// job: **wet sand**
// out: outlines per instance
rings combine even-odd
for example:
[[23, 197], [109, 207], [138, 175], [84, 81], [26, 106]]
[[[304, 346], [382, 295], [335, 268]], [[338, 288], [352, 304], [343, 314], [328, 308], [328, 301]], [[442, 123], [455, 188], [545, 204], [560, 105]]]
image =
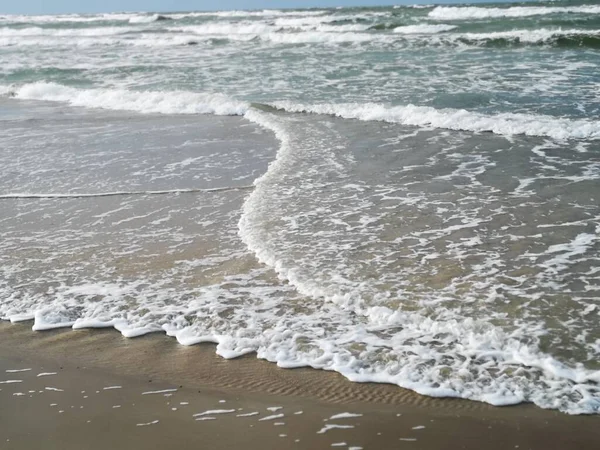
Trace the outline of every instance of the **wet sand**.
[[43, 332], [31, 332], [31, 323], [11, 324], [3, 322], [0, 327], [0, 448], [7, 449], [139, 449], [143, 448], [270, 449], [317, 449], [321, 448], [372, 449], [594, 449], [600, 447], [599, 417], [571, 416], [526, 405], [501, 408], [464, 400], [427, 398], [394, 386], [351, 383], [338, 374], [306, 369], [283, 370], [252, 355], [232, 360], [220, 359], [211, 343], [185, 347], [159, 333], [128, 340], [112, 329], [80, 330], [61, 329]]

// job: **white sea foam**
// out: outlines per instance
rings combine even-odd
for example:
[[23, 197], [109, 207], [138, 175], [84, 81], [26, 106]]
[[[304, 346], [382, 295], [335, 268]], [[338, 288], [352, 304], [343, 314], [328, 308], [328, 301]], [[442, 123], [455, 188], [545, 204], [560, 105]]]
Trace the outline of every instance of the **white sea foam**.
[[142, 393], [142, 395], [150, 395], [159, 394], [172, 393], [177, 392], [177, 389], [173, 388], [174, 389], [166, 389], [154, 391], [147, 391]]
[[364, 414], [356, 413], [345, 412], [343, 413], [336, 414], [325, 420], [335, 420], [349, 418], [355, 418], [360, 417]]
[[218, 409], [220, 410], [208, 410], [200, 413], [194, 414], [193, 413], [193, 417], [198, 417], [210, 415], [221, 414], [227, 414], [232, 413], [236, 411], [235, 409], [226, 409], [228, 410], [222, 409]]
[[135, 16], [129, 18], [129, 23], [134, 24], [140, 24], [156, 22], [157, 21], [168, 18], [168, 16], [164, 15], [155, 14], [151, 15], [147, 15]]
[[486, 115], [464, 110], [444, 109], [440, 110], [430, 107], [410, 105], [404, 106], [386, 106], [379, 104], [331, 104], [309, 105], [286, 101], [272, 103], [276, 108], [280, 108], [290, 112], [303, 112], [333, 115], [344, 118], [368, 121], [383, 121], [407, 125], [479, 132], [491, 132], [504, 135], [510, 135], [521, 134], [533, 136], [547, 136], [557, 139], [582, 138], [595, 139], [600, 138], [600, 122], [589, 120], [573, 120], [541, 115], [503, 113], [494, 115]]
[[[290, 258], [281, 237], [290, 235], [283, 224], [280, 233], [270, 225], [265, 227], [264, 220], [288, 222], [273, 216], [273, 211], [279, 211], [287, 217], [290, 213], [284, 205], [289, 196], [304, 198], [303, 189], [315, 194], [310, 180], [305, 179], [307, 174], [299, 165], [308, 161], [321, 164], [329, 159], [327, 153], [332, 151], [331, 143], [321, 140], [319, 129], [314, 127], [303, 132], [286, 126], [287, 120], [250, 110], [245, 117], [272, 130], [282, 142], [279, 153], [266, 174], [256, 181], [256, 188], [246, 201], [239, 226], [242, 239], [261, 261], [275, 269], [281, 277], [287, 279], [301, 293], [314, 299], [321, 299], [364, 317], [372, 327], [397, 327], [394, 337], [386, 339], [386, 344], [403, 355], [398, 366], [393, 365], [377, 370], [362, 370], [362, 364], [353, 358], [343, 358], [335, 349], [332, 353], [318, 354], [318, 359], [301, 358], [302, 362], [313, 367], [337, 371], [352, 381], [393, 383], [425, 395], [447, 397], [463, 397], [480, 400], [495, 405], [506, 405], [530, 401], [547, 408], [558, 408], [571, 413], [594, 413], [600, 408], [600, 401], [593, 393], [595, 384], [600, 378], [600, 372], [576, 367], [568, 367], [540, 350], [535, 343], [528, 343], [484, 321], [449, 316], [442, 320], [426, 317], [417, 312], [390, 309], [384, 306], [371, 306], [352, 291], [355, 286], [359, 294], [365, 287], [346, 279], [329, 278], [329, 274], [316, 274], [311, 271], [313, 264], [297, 257]], [[531, 382], [519, 377], [489, 377], [484, 366], [471, 367], [479, 373], [471, 377], [464, 378], [464, 368], [455, 367], [461, 379], [447, 383], [441, 370], [451, 359], [462, 366], [462, 357], [447, 359], [449, 353], [443, 352], [435, 357], [436, 350], [427, 344], [434, 335], [437, 342], [444, 341], [460, 354], [469, 355], [469, 361], [488, 361], [501, 371], [515, 364], [530, 371]], [[571, 385], [577, 385], [577, 392], [582, 392], [581, 399], [572, 401], [554, 395]], [[297, 367], [301, 361], [286, 361], [267, 352], [258, 353], [284, 367]], [[348, 342], [375, 342], [358, 328], [354, 328], [351, 338], [347, 336]], [[315, 167], [313, 173], [328, 173], [337, 169], [325, 163], [325, 167]], [[404, 348], [406, 343], [423, 339], [424, 346], [414, 345]], [[424, 359], [431, 361], [435, 368], [431, 371], [423, 366]], [[546, 380], [553, 380], [552, 394], [547, 391], [548, 387]], [[310, 208], [303, 210], [303, 218], [314, 213]], [[321, 248], [320, 240], [315, 236], [314, 247]], [[305, 258], [316, 258], [312, 252]], [[304, 174], [301, 180], [296, 174]], [[529, 328], [527, 334], [535, 331]]]
[[307, 30], [312, 29], [317, 29], [324, 31], [344, 30], [349, 31], [366, 30], [371, 26], [367, 24], [353, 23], [338, 24], [341, 22], [348, 22], [369, 21], [390, 15], [387, 13], [367, 13], [363, 14], [333, 15], [308, 16], [279, 18], [275, 20], [275, 25], [284, 28], [295, 28]]
[[215, 17], [228, 18], [251, 17], [264, 17], [268, 18], [281, 17], [306, 16], [317, 16], [329, 13], [325, 10], [304, 10], [300, 11], [290, 10], [259, 10], [253, 11], [234, 10], [230, 11], [199, 12], [172, 14], [165, 14], [166, 16], [179, 19], [189, 17]]
[[280, 413], [281, 414], [276, 414], [267, 416], [260, 419], [258, 420], [261, 421], [269, 421], [281, 418], [285, 417], [284, 416], [284, 414]]
[[0, 37], [30, 37], [28, 36], [72, 37], [83, 36], [81, 37], [100, 36], [110, 36], [124, 34], [133, 31], [134, 29], [130, 27], [101, 27], [74, 29], [53, 29], [37, 27], [30, 27], [26, 28], [0, 28]]
[[338, 16], [326, 15], [322, 15], [318, 16], [308, 16], [279, 18], [274, 21], [275, 25], [282, 28], [290, 28], [315, 27], [321, 25], [325, 23], [329, 23], [338, 20], [343, 20], [347, 17]]
[[317, 434], [323, 434], [333, 429], [351, 429], [356, 428], [352, 425], [348, 425], [332, 424], [326, 424], [325, 426], [318, 431], [317, 430]]
[[[339, 116], [343, 118], [370, 121], [383, 121], [407, 125], [479, 132], [491, 131], [497, 134], [508, 135], [523, 134], [533, 136], [546, 136], [558, 139], [580, 138], [595, 139], [600, 138], [600, 122], [589, 120], [574, 120], [541, 115], [519, 114], [508, 113], [489, 115], [463, 110], [444, 109], [440, 110], [430, 107], [410, 105], [402, 106], [387, 106], [380, 104], [303, 104], [287, 101], [273, 102], [274, 107], [291, 112], [304, 112]], [[136, 91], [116, 89], [78, 89], [51, 83], [39, 82], [15, 88], [11, 91], [16, 98], [64, 102], [76, 106], [135, 111], [143, 113], [190, 114], [243, 115], [248, 111], [249, 104], [234, 100], [221, 94], [192, 93], [179, 91], [170, 92]], [[43, 194], [16, 193], [7, 195], [11, 197], [37, 197]], [[145, 191], [138, 194], [160, 194], [182, 192], [186, 190], [155, 192]], [[101, 195], [124, 195], [128, 192], [114, 192]], [[99, 195], [97, 194], [63, 194], [69, 196]], [[44, 196], [61, 196], [61, 194], [47, 194]]]
[[[121, 191], [93, 193], [43, 193], [39, 194], [33, 193], [16, 193], [0, 194], [0, 199], [47, 199], [88, 198], [123, 196], [156, 195], [181, 194], [186, 193], [210, 193], [241, 190], [252, 189], [252, 186], [230, 186], [230, 187], [199, 189], [176, 189], [153, 191]], [[96, 324], [88, 323], [85, 327], [100, 327], [104, 325]]]
[[559, 37], [578, 36], [600, 36], [600, 30], [570, 29], [551, 29], [542, 28], [533, 30], [517, 30], [483, 33], [463, 33], [452, 35], [453, 39], [464, 39], [476, 41], [482, 41], [498, 39], [514, 40], [523, 43], [537, 44], [549, 42]]
[[[87, 48], [113, 46], [142, 47], [178, 47], [198, 44], [199, 42], [221, 37], [217, 35], [177, 34], [155, 34], [141, 33], [134, 35], [122, 34], [98, 36], [34, 36], [22, 37], [14, 36], [0, 37], [0, 47], [20, 47], [67, 48], [76, 47]], [[236, 35], [229, 35], [227, 39], [241, 41], [254, 39], [255, 35], [247, 35], [240, 34]]]
[[[274, 106], [290, 112], [305, 112], [334, 115], [345, 118], [373, 121], [386, 121], [408, 125], [432, 127], [481, 132], [486, 131], [507, 135], [518, 134], [537, 136], [547, 136], [558, 139], [577, 138], [598, 138], [600, 134], [600, 123], [595, 121], [562, 119], [548, 116], [517, 114], [501, 114], [489, 116], [463, 110], [438, 110], [434, 108], [410, 105], [405, 106], [387, 107], [380, 104], [339, 104], [305, 105], [292, 102], [274, 102]], [[118, 110], [129, 110], [145, 113], [244, 115], [249, 107], [248, 103], [236, 101], [220, 94], [209, 94], [182, 92], [141, 92], [113, 89], [94, 89], [86, 90], [68, 87], [52, 83], [34, 83], [13, 89], [16, 98], [66, 102], [71, 105]], [[37, 194], [10, 194], [9, 196], [33, 197]], [[121, 191], [104, 195], [123, 195]], [[46, 196], [60, 196], [60, 194], [47, 194]], [[78, 194], [65, 194], [71, 197]], [[147, 195], [153, 192], [142, 192]]]
[[317, 44], [319, 43], [328, 44], [373, 42], [378, 41], [389, 41], [389, 37], [366, 33], [350, 32], [336, 32], [314, 31], [307, 31], [298, 33], [271, 33], [259, 35], [260, 40], [281, 44]]
[[[54, 23], [73, 22], [75, 23], [80, 22], [93, 22], [106, 20], [107, 15], [83, 15], [74, 14], [70, 15], [41, 15], [37, 16], [21, 15], [5, 15], [0, 18], [0, 22], [17, 23]], [[125, 19], [122, 20], [129, 20], [130, 15]]]
[[394, 28], [394, 33], [407, 34], [433, 34], [440, 33], [453, 30], [457, 28], [457, 26], [444, 24], [421, 24], [417, 25], [413, 25], [401, 26]]
[[436, 6], [428, 15], [431, 18], [441, 20], [466, 20], [496, 18], [507, 17], [512, 18], [554, 14], [566, 14], [570, 13], [581, 14], [600, 14], [600, 5], [590, 5], [588, 6], [554, 7], [538, 6], [517, 6], [505, 8], [468, 6], [469, 7]]
[[280, 27], [258, 22], [236, 23], [215, 23], [217, 22], [198, 25], [189, 25], [166, 28], [170, 31], [190, 33], [200, 35], [208, 35], [213, 36], [217, 35], [226, 36], [245, 35], [249, 34], [254, 35], [269, 33], [278, 31]]
[[139, 427], [142, 426], [149, 426], [154, 425], [159, 423], [159, 420], [155, 420], [147, 423], [139, 423], [135, 425]]
[[222, 94], [181, 92], [166, 92], [136, 91], [116, 89], [77, 89], [53, 83], [40, 82], [25, 85], [13, 90], [15, 98], [64, 102], [74, 106], [80, 106], [116, 110], [135, 111], [145, 113], [188, 114], [244, 115], [249, 104], [233, 100]]
[[[535, 107], [523, 107], [530, 115], [470, 111], [409, 106], [407, 98], [431, 98], [441, 92], [450, 96], [473, 89], [494, 91], [514, 72], [490, 71], [495, 64], [488, 53], [482, 61], [476, 51], [439, 53], [438, 73], [430, 77], [393, 76], [399, 68], [426, 68], [427, 62], [419, 57], [400, 62], [387, 56], [374, 63], [357, 46], [308, 45], [288, 50], [299, 58], [279, 58], [273, 51], [266, 60], [248, 50], [254, 45], [264, 49], [269, 44], [329, 44], [329, 43], [377, 42], [388, 43], [432, 42], [453, 43], [462, 38], [477, 43], [498, 38], [498, 33], [442, 33], [454, 25], [413, 25], [398, 31], [361, 33], [364, 23], [331, 24], [331, 20], [354, 20], [320, 12], [316, 16], [288, 15], [259, 12], [262, 17], [229, 16], [240, 22], [233, 26], [226, 15], [205, 25], [172, 25], [173, 33], [152, 33], [143, 30], [159, 29], [157, 24], [108, 28], [139, 31], [128, 36], [51, 36], [54, 31], [27, 31], [31, 36], [8, 35], [0, 38], [7, 45], [43, 46], [43, 51], [4, 49], [15, 56], [0, 72], [10, 74], [29, 66], [35, 70], [75, 68], [84, 71], [85, 83], [94, 83], [99, 89], [68, 88], [53, 83], [0, 87], [0, 93], [15, 94], [17, 98], [51, 100], [91, 108], [178, 114], [219, 113], [217, 104], [225, 104], [224, 113], [239, 114], [276, 132], [283, 144], [267, 175], [256, 182], [256, 191], [245, 205], [241, 233], [249, 247], [291, 284], [267, 285], [272, 271], [260, 266], [261, 283], [252, 284], [254, 273], [223, 277], [217, 269], [208, 276], [216, 284], [191, 287], [187, 280], [225, 263], [229, 267], [247, 266], [245, 259], [242, 265], [226, 252], [254, 260], [237, 240], [239, 246], [228, 248], [224, 255], [215, 250], [215, 255], [198, 260], [178, 260], [159, 280], [146, 280], [146, 271], [135, 283], [126, 279], [98, 281], [115, 273], [113, 267], [103, 267], [102, 251], [97, 251], [98, 274], [91, 269], [89, 278], [79, 277], [80, 283], [71, 287], [57, 261], [73, 261], [81, 247], [68, 229], [69, 241], [61, 235], [42, 230], [33, 245], [49, 245], [53, 271], [39, 271], [42, 288], [49, 278], [58, 285], [39, 295], [28, 287], [13, 288], [22, 284], [0, 285], [2, 317], [13, 320], [35, 319], [34, 329], [71, 325], [74, 328], [113, 326], [127, 337], [162, 330], [183, 344], [214, 341], [218, 354], [229, 358], [256, 351], [259, 357], [287, 367], [311, 366], [336, 371], [355, 381], [385, 381], [436, 396], [459, 396], [496, 404], [532, 401], [544, 407], [559, 408], [570, 413], [598, 411], [597, 397], [588, 381], [598, 380], [598, 375], [573, 364], [572, 368], [540, 352], [535, 338], [546, 330], [523, 331], [526, 326], [516, 323], [517, 330], [509, 332], [478, 319], [459, 318], [451, 308], [444, 310], [444, 291], [413, 305], [416, 311], [402, 306], [408, 299], [396, 295], [396, 289], [371, 289], [371, 281], [354, 267], [367, 261], [370, 269], [387, 256], [366, 249], [367, 259], [355, 253], [355, 258], [345, 259], [344, 250], [358, 253], [380, 236], [373, 232], [385, 221], [384, 210], [373, 211], [363, 205], [385, 205], [386, 212], [409, 204], [427, 210], [432, 200], [424, 195], [409, 196], [404, 192], [354, 180], [355, 173], [344, 167], [348, 154], [331, 149], [352, 148], [344, 138], [355, 127], [373, 128], [367, 124], [351, 124], [334, 134], [337, 126], [347, 121], [301, 114], [263, 114], [247, 104], [221, 95], [169, 92], [170, 86], [201, 86], [198, 89], [233, 93], [240, 98], [297, 98], [301, 89], [307, 105], [285, 102], [291, 112], [306, 111], [370, 121], [379, 120], [428, 128], [494, 132], [508, 136], [518, 132], [555, 138], [598, 138], [596, 121], [536, 115]], [[194, 236], [219, 244], [221, 239], [235, 239], [236, 213], [223, 217], [211, 213], [210, 206], [219, 194], [200, 197], [201, 209], [169, 208], [190, 196], [145, 199], [142, 185], [89, 188], [82, 201], [72, 201], [83, 188], [66, 184], [38, 185], [34, 176], [27, 187], [18, 190], [8, 183], [2, 208], [26, 204], [29, 214], [53, 204], [76, 204], [79, 212], [89, 203], [99, 207], [105, 202], [84, 200], [98, 195], [123, 195], [105, 200], [120, 205], [106, 211], [89, 211], [91, 229], [112, 225], [120, 241], [118, 260], [145, 260], [143, 237], [159, 240], [167, 251], [160, 254], [166, 265], [182, 248], [196, 248], [197, 242], [180, 232], [180, 226], [190, 218]], [[380, 243], [388, 249], [394, 245], [399, 256], [403, 251], [416, 252], [406, 268], [394, 271], [374, 271], [375, 278], [387, 277], [382, 283], [414, 285], [411, 270], [443, 256], [443, 251], [422, 253], [418, 247], [435, 237], [445, 242], [453, 233], [466, 233], [453, 248], [446, 247], [456, 262], [479, 257], [480, 248], [491, 244], [484, 237], [469, 235], [482, 229], [487, 218], [465, 215], [459, 200], [455, 217], [445, 222], [440, 211], [451, 207], [447, 204], [431, 210], [431, 217], [441, 220], [413, 237], [419, 243], [390, 241], [405, 238], [396, 229]], [[461, 179], [461, 189], [444, 189], [445, 193], [481, 187], [481, 177], [494, 168], [494, 161], [486, 161], [478, 148], [473, 155], [461, 155], [460, 144], [451, 141], [437, 144], [441, 150], [435, 155], [447, 163], [431, 184]], [[594, 253], [598, 242], [589, 229], [527, 257], [535, 259], [529, 266], [547, 270], [541, 275], [557, 278]], [[586, 76], [596, 67], [592, 64], [573, 71], [571, 64], [552, 74], [526, 58], [517, 67], [528, 75], [507, 87], [521, 92], [518, 88], [533, 85], [530, 80], [543, 74], [543, 82], [560, 94], [571, 86], [559, 77]], [[490, 290], [475, 301], [504, 300], [494, 289], [498, 286], [481, 287], [485, 283], [477, 277], [484, 271], [501, 271], [502, 259], [483, 261], [462, 286], [453, 285], [467, 296], [460, 309], [475, 299], [471, 289]], [[376, 126], [377, 130], [394, 129], [398, 142], [407, 136], [427, 136], [436, 141], [440, 136], [451, 136], [464, 143], [505, 141], [494, 137], [420, 129], [405, 133], [406, 127]], [[537, 30], [536, 34], [511, 29], [499, 38], [518, 39], [523, 43], [555, 38], [556, 30]], [[536, 183], [592, 183], [596, 172], [567, 178], [532, 177], [528, 187], [535, 194]], [[70, 52], [72, 46], [119, 46], [115, 52], [121, 68], [104, 59], [104, 48], [89, 48], [89, 52]], [[10, 240], [4, 244], [9, 265], [2, 268], [4, 276], [12, 277], [11, 270], [27, 280], [19, 261], [12, 266]], [[97, 16], [93, 19], [137, 22], [154, 16], [134, 14]], [[343, 58], [345, 70], [357, 74], [337, 79], [335, 59], [329, 68], [323, 58]], [[217, 239], [205, 228], [204, 223], [223, 224], [228, 236]], [[229, 41], [226, 45], [203, 44], [212, 38], [253, 42], [236, 45]], [[407, 106], [363, 102], [371, 94], [379, 102], [389, 98]], [[324, 228], [301, 236], [314, 220], [323, 220]], [[11, 229], [20, 246], [26, 247], [32, 238]], [[202, 159], [200, 164], [226, 166], [222, 152], [215, 160]], [[292, 74], [319, 82], [295, 85], [288, 74]], [[80, 138], [92, 146], [103, 139], [102, 131], [94, 130], [94, 139]], [[470, 191], [484, 203], [491, 200], [490, 191]], [[78, 173], [93, 166], [80, 165], [80, 151], [72, 158]], [[544, 66], [561, 61], [560, 55], [543, 55]], [[445, 84], [445, 76], [465, 74], [460, 83]], [[203, 190], [171, 190], [168, 183], [161, 193], [204, 192]], [[375, 87], [382, 74], [391, 69], [384, 88]], [[154, 92], [111, 87], [154, 86]], [[145, 205], [163, 203], [164, 215]], [[52, 130], [57, 140], [66, 135], [65, 128]], [[360, 356], [345, 343], [364, 346]], [[189, 43], [201, 43], [195, 47], [160, 49]], [[193, 19], [194, 14], [171, 15], [173, 19]], [[589, 306], [578, 312], [593, 316], [597, 311]], [[23, 132], [20, 130], [3, 140], [5, 145]], [[51, 178], [41, 169], [37, 182]], [[325, 271], [310, 271], [325, 260]], [[27, 173], [25, 162], [13, 172]], [[158, 179], [167, 175], [159, 169], [152, 175]], [[285, 294], [293, 297], [293, 307], [286, 303]], [[579, 143], [564, 144], [564, 153]], [[131, 129], [119, 131], [126, 141]], [[134, 225], [125, 234], [120, 231], [131, 222]], [[193, 275], [179, 267], [195, 267]], [[342, 185], [335, 184], [338, 178], [349, 180]], [[419, 151], [427, 152], [427, 145], [418, 145]], [[515, 174], [515, 183], [527, 177]], [[417, 277], [416, 286], [428, 285]], [[582, 401], [573, 400], [581, 389]], [[462, 363], [474, 361], [467, 371]], [[128, 208], [144, 209], [138, 215]], [[78, 82], [81, 75], [67, 74]], [[69, 124], [67, 135], [76, 136]], [[362, 103], [342, 103], [359, 98]], [[378, 191], [380, 195], [371, 197], [369, 191]], [[351, 203], [338, 194], [345, 192]], [[298, 236], [306, 240], [298, 247]], [[417, 170], [407, 165], [402, 171]], [[336, 86], [336, 92], [322, 86]], [[517, 142], [540, 139], [512, 139]], [[145, 172], [136, 162], [136, 171]], [[390, 333], [379, 339], [377, 333]], [[307, 200], [315, 197], [316, 206]], [[43, 153], [49, 147], [41, 143]], [[299, 315], [296, 305], [303, 305]]]
[[256, 41], [278, 45], [297, 44], [323, 44], [368, 43], [386, 45], [415, 42], [420, 43], [425, 39], [431, 40], [430, 35], [438, 35], [431, 42], [438, 45], [479, 45], [493, 39], [503, 39], [530, 44], [551, 43], [556, 38], [574, 36], [600, 36], [600, 30], [572, 29], [554, 29], [544, 28], [533, 30], [515, 30], [484, 33], [445, 33], [456, 29], [456, 26], [447, 24], [422, 24], [395, 27], [392, 34], [366, 32], [370, 26], [361, 24], [329, 25], [325, 24], [305, 25], [290, 29], [268, 23], [206, 23], [208, 24], [174, 26], [166, 28], [170, 33], [152, 33], [127, 27], [112, 27], [59, 30], [35, 27], [19, 29], [0, 29], [0, 47], [46, 47], [50, 48], [120, 46], [135, 47], [177, 47], [209, 42], [218, 38], [234, 42], [245, 42]]

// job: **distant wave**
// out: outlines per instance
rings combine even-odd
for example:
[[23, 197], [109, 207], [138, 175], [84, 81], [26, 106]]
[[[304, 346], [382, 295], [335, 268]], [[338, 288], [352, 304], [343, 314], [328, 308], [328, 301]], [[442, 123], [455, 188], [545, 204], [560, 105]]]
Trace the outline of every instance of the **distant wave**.
[[263, 22], [242, 21], [237, 23], [225, 22], [209, 22], [204, 24], [171, 26], [158, 28], [140, 27], [134, 25], [60, 29], [34, 26], [23, 28], [0, 28], [0, 47], [85, 47], [108, 46], [151, 47], [184, 46], [205, 43], [209, 45], [222, 45], [231, 42], [253, 42], [257, 45], [266, 44], [279, 45], [312, 44], [334, 45], [338, 44], [367, 43], [374, 45], [429, 46], [456, 45], [502, 47], [529, 45], [543, 45], [561, 47], [577, 47], [600, 48], [600, 29], [565, 29], [561, 28], [515, 29], [508, 31], [486, 32], [458, 32], [458, 25], [422, 23], [411, 25], [383, 24], [377, 30], [364, 24], [354, 24], [332, 25], [325, 20], [303, 22], [281, 22], [277, 21]]
[[201, 16], [228, 17], [274, 17], [297, 16], [316, 16], [329, 13], [331, 11], [325, 10], [270, 10], [266, 9], [264, 10], [247, 11], [245, 10], [221, 11], [205, 12], [198, 12], [175, 14], [169, 14], [166, 16], [175, 18]]
[[[11, 46], [20, 47], [37, 47], [41, 48], [50, 47], [67, 47], [82, 48], [102, 46], [159, 47], [176, 47], [192, 45], [196, 45], [202, 41], [209, 41], [218, 36], [208, 36], [202, 37], [198, 35], [190, 34], [138, 34], [134, 36], [123, 33], [118, 35], [80, 36], [0, 36], [0, 47], [7, 47]], [[255, 38], [255, 35], [240, 35], [234, 40], [251, 40]], [[231, 35], [227, 39], [234, 39]]]
[[189, 33], [200, 35], [219, 35], [226, 36], [245, 35], [249, 34], [254, 35], [266, 34], [276, 32], [281, 29], [280, 27], [260, 22], [244, 23], [228, 23], [230, 22], [220, 23], [213, 22], [199, 25], [191, 25], [172, 27], [168, 27], [167, 30], [172, 32]]
[[0, 28], [0, 37], [30, 37], [40, 36], [71, 37], [111, 36], [123, 34], [137, 30], [131, 27], [101, 27], [74, 29], [59, 29], [35, 27], [29, 27], [27, 28]]
[[563, 47], [579, 47], [600, 48], [600, 30], [589, 30], [571, 29], [567, 30], [559, 29], [542, 29], [532, 30], [516, 30], [499, 32], [483, 33], [464, 33], [456, 35], [456, 40], [465, 44], [482, 45], [508, 46], [518, 44], [533, 44], [540, 45], [544, 44], [552, 46]]
[[444, 24], [420, 24], [418, 25], [399, 26], [393, 29], [394, 33], [407, 34], [432, 34], [444, 32], [453, 30], [457, 28], [457, 26]]
[[149, 23], [168, 20], [172, 20], [172, 18], [166, 15], [156, 14], [152, 14], [154, 15], [144, 16], [136, 16], [132, 17], [129, 19], [129, 23], [133, 24], [142, 23]]
[[265, 10], [260, 11], [228, 11], [173, 13], [155, 14], [137, 12], [133, 13], [82, 14], [42, 15], [0, 15], [0, 22], [11, 23], [78, 23], [116, 21], [123, 21], [133, 23], [146, 23], [171, 19], [177, 20], [186, 18], [201, 17], [229, 17], [233, 18], [244, 17], [283, 17], [306, 16], [316, 16], [326, 14], [330, 11], [324, 10], [297, 11]]
[[505, 8], [477, 7], [473, 6], [463, 7], [438, 6], [429, 12], [428, 16], [433, 19], [442, 20], [471, 20], [476, 19], [499, 18], [505, 17], [510, 18], [527, 17], [541, 15], [575, 13], [584, 14], [600, 14], [600, 5], [591, 5], [589, 6], [557, 7], [529, 6], [525, 7], [519, 6]]

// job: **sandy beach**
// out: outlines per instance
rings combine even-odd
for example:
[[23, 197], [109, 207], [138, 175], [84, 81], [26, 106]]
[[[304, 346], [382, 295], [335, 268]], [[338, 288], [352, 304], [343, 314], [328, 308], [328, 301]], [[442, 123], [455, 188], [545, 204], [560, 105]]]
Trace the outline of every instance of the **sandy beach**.
[[572, 416], [527, 405], [501, 408], [463, 400], [427, 398], [395, 386], [351, 383], [338, 374], [306, 369], [284, 370], [251, 355], [228, 361], [214, 354], [214, 345], [206, 344], [185, 347], [159, 333], [129, 340], [113, 330], [60, 330], [32, 333], [29, 323], [11, 324], [0, 324], [0, 414], [2, 449], [202, 448], [211, 449], [318, 449], [322, 448], [387, 449], [593, 449], [600, 441], [597, 416]]

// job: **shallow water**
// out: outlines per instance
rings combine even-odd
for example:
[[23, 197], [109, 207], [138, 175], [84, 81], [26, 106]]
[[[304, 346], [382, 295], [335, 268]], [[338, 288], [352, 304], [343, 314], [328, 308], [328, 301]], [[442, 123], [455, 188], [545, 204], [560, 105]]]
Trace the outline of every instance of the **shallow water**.
[[600, 30], [600, 7], [579, 1], [522, 6], [395, 8], [167, 14], [164, 21], [153, 15], [0, 17], [0, 55], [9, 63], [0, 69], [0, 165], [1, 239], [0, 246], [0, 316], [14, 321], [35, 318], [34, 328], [114, 326], [128, 337], [162, 329], [183, 343], [218, 342], [217, 353], [230, 358], [252, 352], [283, 367], [309, 366], [337, 371], [354, 381], [390, 382], [431, 396], [456, 396], [501, 405], [526, 401], [572, 413], [598, 412], [600, 330], [598, 323], [600, 207], [599, 186], [598, 56], [594, 41]]

